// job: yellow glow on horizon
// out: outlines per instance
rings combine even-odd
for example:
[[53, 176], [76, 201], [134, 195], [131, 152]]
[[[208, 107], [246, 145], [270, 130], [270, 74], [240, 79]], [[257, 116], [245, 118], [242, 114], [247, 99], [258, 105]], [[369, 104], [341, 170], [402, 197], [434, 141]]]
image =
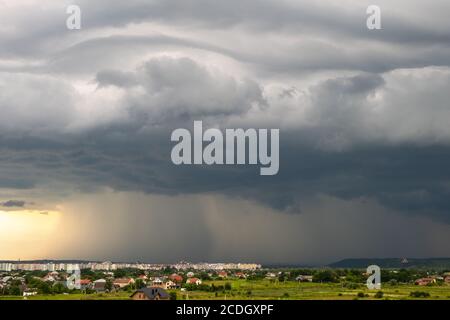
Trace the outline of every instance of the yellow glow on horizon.
[[53, 239], [58, 239], [61, 219], [61, 213], [56, 211], [19, 210], [17, 211], [0, 211], [0, 259], [17, 259], [23, 257], [27, 257], [39, 258], [46, 255]]

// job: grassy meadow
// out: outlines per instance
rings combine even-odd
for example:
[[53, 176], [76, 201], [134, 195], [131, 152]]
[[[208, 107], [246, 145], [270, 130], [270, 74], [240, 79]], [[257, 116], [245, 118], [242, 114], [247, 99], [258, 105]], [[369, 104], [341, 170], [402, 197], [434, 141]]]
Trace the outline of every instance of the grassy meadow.
[[[386, 284], [381, 290], [384, 293], [382, 297], [376, 297], [377, 290], [369, 290], [363, 285], [355, 289], [344, 288], [342, 284], [336, 283], [302, 283], [291, 281], [280, 282], [271, 280], [218, 280], [214, 281], [205, 281], [203, 284], [219, 286], [227, 283], [231, 284], [231, 290], [216, 292], [169, 290], [177, 293], [177, 300], [273, 300], [281, 299], [290, 300], [380, 300], [385, 299], [394, 300], [417, 299], [450, 300], [450, 285], [434, 286], [426, 286], [404, 285], [403, 284], [393, 285]], [[42, 295], [27, 297], [27, 300], [127, 300], [131, 293], [126, 291], [118, 291], [120, 292], [93, 294], [76, 294]], [[410, 292], [419, 291], [429, 293], [430, 296], [425, 298], [414, 298], [410, 296]], [[25, 298], [18, 296], [9, 296], [1, 297], [0, 295], [0, 300], [5, 299], [23, 300]]]

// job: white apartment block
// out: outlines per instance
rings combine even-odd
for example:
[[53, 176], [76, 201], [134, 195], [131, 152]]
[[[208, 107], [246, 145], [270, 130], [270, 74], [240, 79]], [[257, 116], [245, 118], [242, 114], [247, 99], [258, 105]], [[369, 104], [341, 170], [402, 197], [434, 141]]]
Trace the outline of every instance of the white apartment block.
[[15, 266], [11, 263], [0, 263], [0, 271], [10, 272], [14, 270], [13, 267]]

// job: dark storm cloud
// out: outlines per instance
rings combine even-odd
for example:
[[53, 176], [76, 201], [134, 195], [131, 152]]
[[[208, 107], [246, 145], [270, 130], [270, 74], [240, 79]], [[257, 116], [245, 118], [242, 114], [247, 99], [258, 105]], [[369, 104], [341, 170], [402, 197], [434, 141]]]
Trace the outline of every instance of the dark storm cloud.
[[0, 203], [3, 207], [11, 208], [15, 207], [16, 208], [23, 208], [25, 206], [26, 202], [21, 200], [10, 200]]
[[[298, 74], [306, 70], [330, 69], [335, 70], [357, 70], [371, 72], [380, 72], [401, 68], [423, 67], [430, 65], [450, 66], [449, 53], [450, 30], [446, 13], [449, 9], [448, 1], [435, 1], [431, 3], [420, 3], [383, 1], [378, 3], [382, 10], [384, 28], [376, 32], [369, 31], [365, 26], [366, 8], [373, 3], [357, 1], [341, 4], [337, 2], [313, 4], [309, 1], [259, 1], [257, 5], [252, 0], [223, 2], [219, 5], [206, 0], [188, 1], [139, 1], [79, 1], [83, 15], [83, 29], [77, 33], [69, 32], [64, 27], [65, 4], [57, 1], [45, 13], [27, 8], [27, 14], [5, 11], [5, 24], [16, 29], [16, 33], [5, 33], [0, 39], [0, 55], [10, 58], [19, 55], [38, 60], [46, 71], [48, 62], [55, 71], [54, 63], [60, 63], [57, 69], [61, 72], [78, 68], [82, 70], [96, 62], [101, 64], [103, 59], [111, 61], [105, 50], [111, 49], [111, 40], [116, 39], [114, 50], [129, 52], [146, 46], [154, 47], [165, 38], [167, 45], [176, 45], [188, 48], [192, 46], [222, 53], [246, 63], [257, 64], [257, 70], [266, 70], [274, 74], [281, 72]], [[189, 30], [199, 35], [188, 39], [164, 36], [157, 31], [159, 39], [146, 34], [137, 36], [129, 32], [119, 31], [106, 37], [96, 37], [96, 32], [110, 27], [123, 28], [147, 22]], [[227, 31], [231, 30], [244, 35], [251, 41], [251, 50], [228, 39], [220, 40], [216, 37], [204, 37], [204, 32]], [[271, 40], [265, 35], [279, 34], [279, 39]], [[33, 69], [36, 65], [26, 67]]]
[[[127, 1], [78, 1], [81, 7], [89, 8], [86, 12], [88, 25], [95, 26], [121, 26], [148, 21], [155, 21], [175, 24], [196, 26], [207, 28], [224, 29], [239, 26], [245, 27], [253, 31], [262, 32], [319, 33], [337, 36], [367, 38], [370, 33], [364, 28], [366, 19], [365, 10], [373, 2], [367, 1], [360, 1], [339, 6], [332, 2], [314, 3], [307, 1], [279, 1], [265, 0], [256, 2], [251, 0], [227, 1], [220, 4], [213, 3], [207, 0], [185, 1], [172, 0], [151, 2], [143, 0]], [[394, 42], [449, 42], [450, 34], [445, 28], [439, 29], [440, 24], [436, 24], [436, 28], [424, 27], [420, 24], [421, 20], [417, 21], [407, 13], [419, 11], [424, 8], [418, 4], [410, 5], [411, 2], [403, 1], [395, 6], [386, 0], [377, 3], [385, 12], [386, 30], [376, 34], [377, 39]], [[427, 18], [434, 17], [449, 9], [449, 4], [445, 1], [436, 1], [431, 7], [421, 3], [428, 9]]]
[[[32, 157], [40, 161], [14, 161], [20, 164], [21, 172], [8, 170], [19, 180], [23, 179], [31, 184], [53, 179], [75, 183], [83, 190], [93, 190], [105, 185], [121, 191], [143, 191], [147, 193], [171, 195], [180, 194], [215, 193], [224, 194], [234, 198], [252, 199], [276, 209], [292, 213], [302, 213], [302, 202], [318, 194], [326, 194], [349, 200], [361, 198], [375, 199], [387, 207], [409, 214], [425, 215], [444, 222], [449, 223], [448, 211], [450, 207], [449, 196], [450, 170], [443, 164], [450, 160], [450, 149], [439, 147], [390, 147], [382, 146], [367, 148], [356, 148], [346, 152], [332, 153], [311, 148], [306, 141], [302, 142], [293, 137], [302, 135], [301, 131], [281, 138], [280, 173], [273, 177], [260, 177], [256, 167], [178, 167], [170, 164], [170, 149], [166, 146], [162, 147], [157, 139], [143, 143], [138, 142], [132, 143], [132, 138], [122, 145], [115, 144], [113, 148], [108, 148], [107, 137], [96, 136], [96, 148], [86, 147], [72, 151], [61, 149], [47, 152], [47, 155], [37, 153]], [[20, 159], [21, 152], [10, 158]]]
[[[450, 60], [449, 56], [450, 48], [447, 42], [437, 43], [438, 50], [431, 50], [423, 45], [398, 47], [392, 52], [393, 47], [381, 45], [376, 41], [372, 46], [366, 46], [362, 44], [354, 45], [350, 43], [334, 43], [334, 40], [321, 41], [312, 37], [294, 38], [284, 43], [275, 43], [280, 49], [274, 52], [270, 47], [263, 51], [242, 49], [233, 45], [216, 45], [208, 43], [201, 39], [196, 41], [164, 36], [128, 36], [114, 36], [93, 38], [73, 45], [55, 54], [52, 60], [39, 68], [45, 71], [60, 73], [72, 72], [79, 73], [91, 72], [93, 68], [102, 68], [120, 60], [115, 56], [110, 56], [111, 50], [125, 56], [142, 55], [149, 51], [158, 51], [162, 46], [190, 50], [194, 49], [217, 53], [255, 67], [258, 72], [264, 72], [272, 75], [281, 74], [301, 75], [302, 73], [323, 70], [354, 70], [368, 72], [384, 72], [399, 68], [418, 68], [432, 65], [441, 66], [450, 66]], [[254, 46], [271, 46], [261, 38], [261, 43], [257, 40]]]
[[[446, 145], [413, 145], [385, 142], [396, 134], [388, 132], [411, 121], [402, 112], [394, 128], [389, 123], [385, 130], [379, 131], [386, 124], [384, 118], [378, 120], [372, 110], [389, 107], [393, 101], [397, 104], [393, 110], [386, 108], [389, 120], [396, 119], [395, 111], [403, 106], [419, 114], [422, 105], [407, 105], [410, 94], [403, 96], [391, 93], [392, 81], [378, 74], [368, 74], [324, 80], [300, 92], [296, 89], [282, 99], [294, 100], [299, 95], [308, 97], [309, 108], [302, 112], [309, 124], [281, 128], [281, 171], [276, 177], [259, 177], [256, 167], [177, 167], [170, 163], [171, 144], [169, 138], [172, 130], [179, 127], [190, 127], [194, 119], [204, 119], [206, 124], [216, 125], [219, 120], [225, 121], [238, 114], [245, 116], [251, 110], [259, 110], [263, 115], [277, 107], [266, 101], [258, 84], [234, 79], [219, 72], [212, 72], [190, 59], [160, 58], [147, 61], [134, 71], [126, 72], [111, 70], [101, 71], [96, 75], [99, 88], [111, 86], [126, 90], [119, 103], [126, 112], [121, 121], [79, 132], [60, 134], [55, 138], [47, 133], [36, 139], [41, 130], [17, 137], [4, 137], [1, 144], [9, 149], [2, 153], [2, 183], [8, 185], [8, 181], [23, 181], [30, 186], [57, 181], [69, 181], [85, 191], [105, 186], [119, 190], [163, 194], [205, 193], [211, 192], [257, 200], [279, 210], [301, 214], [303, 201], [318, 194], [326, 194], [346, 199], [366, 197], [375, 199], [384, 205], [405, 212], [430, 215], [442, 221], [448, 221], [447, 183], [450, 179], [450, 173], [443, 167], [437, 170], [436, 163], [450, 158]], [[437, 129], [440, 139], [449, 140], [442, 127], [428, 128], [426, 121], [419, 124], [424, 135], [416, 136], [415, 122], [411, 123], [412, 132], [407, 131], [403, 142], [428, 140], [425, 129]], [[445, 117], [441, 106], [447, 97], [445, 93], [441, 101], [437, 94], [427, 113], [434, 118], [440, 114]], [[377, 92], [394, 96], [380, 105], [370, 103]], [[268, 122], [257, 115], [251, 120]], [[444, 72], [441, 78], [448, 82], [450, 77]], [[45, 127], [58, 128], [62, 121], [54, 121], [58, 125]], [[433, 83], [428, 83], [431, 91], [435, 88]], [[36, 128], [42, 125], [39, 116]], [[201, 96], [192, 93], [202, 92]], [[280, 108], [281, 116], [285, 110]]]
[[[312, 260], [335, 256], [321, 247], [313, 255], [293, 247], [293, 243], [306, 243], [315, 249], [312, 239], [334, 242], [336, 236], [343, 240], [335, 248], [341, 255], [364, 254], [363, 249], [355, 245], [354, 237], [364, 237], [366, 245], [374, 237], [399, 241], [388, 253], [394, 255], [403, 250], [429, 252], [437, 240], [427, 240], [428, 234], [409, 243], [407, 237], [419, 230], [416, 219], [433, 219], [431, 230], [444, 230], [450, 223], [450, 172], [446, 164], [450, 161], [450, 92], [450, 48], [449, 1], [380, 1], [383, 30], [370, 32], [365, 26], [367, 1], [333, 1], [317, 4], [305, 1], [142, 1], [77, 1], [82, 10], [82, 30], [72, 32], [65, 28], [65, 2], [54, 1], [44, 9], [31, 10], [26, 3], [0, 7], [0, 108], [0, 188], [23, 192], [40, 191], [43, 197], [67, 198], [74, 193], [97, 194], [106, 187], [127, 194], [133, 201], [123, 200], [123, 206], [92, 203], [98, 218], [92, 228], [99, 226], [109, 212], [116, 212], [116, 239], [103, 238], [99, 246], [112, 257], [119, 250], [130, 253], [125, 259], [133, 259], [163, 236], [158, 231], [173, 228], [192, 245], [188, 256], [195, 259], [234, 257], [227, 244], [233, 241], [232, 235], [247, 244], [255, 233], [260, 244], [235, 249], [236, 255], [244, 259], [250, 250], [267, 261], [273, 259], [295, 261], [294, 254], [305, 254]], [[174, 166], [170, 160], [172, 130], [180, 128], [192, 129], [193, 120], [203, 120], [205, 127], [230, 128], [280, 128], [280, 173], [272, 177], [260, 177], [257, 166]], [[152, 205], [136, 194], [149, 197], [172, 196], [189, 198], [173, 207], [157, 200], [158, 213], [151, 211]], [[176, 236], [171, 242], [177, 253], [168, 253], [160, 246], [151, 249], [161, 258], [186, 258], [186, 251]], [[257, 212], [269, 220], [239, 234], [237, 226], [226, 221], [226, 215], [252, 223], [258, 220]], [[369, 232], [366, 221], [378, 211], [383, 219], [381, 236]], [[206, 195], [227, 199], [219, 203], [217, 217], [203, 198], [197, 204], [193, 197]], [[148, 236], [141, 220], [152, 224], [150, 217], [163, 226]], [[275, 229], [290, 231], [271, 244], [266, 233]], [[138, 228], [142, 235], [137, 246], [126, 241]], [[382, 240], [374, 249], [374, 254], [387, 252]], [[333, 219], [330, 225], [317, 227], [322, 219]], [[320, 229], [317, 236], [307, 232], [310, 226]], [[304, 226], [305, 238], [296, 233], [300, 224]], [[412, 228], [395, 234], [404, 223]], [[331, 232], [336, 223], [343, 231]], [[124, 211], [137, 221], [127, 221]], [[15, 195], [3, 199], [29, 198]], [[172, 227], [177, 220], [184, 228]], [[171, 207], [166, 219], [162, 216]], [[225, 222], [229, 229], [220, 229]]]

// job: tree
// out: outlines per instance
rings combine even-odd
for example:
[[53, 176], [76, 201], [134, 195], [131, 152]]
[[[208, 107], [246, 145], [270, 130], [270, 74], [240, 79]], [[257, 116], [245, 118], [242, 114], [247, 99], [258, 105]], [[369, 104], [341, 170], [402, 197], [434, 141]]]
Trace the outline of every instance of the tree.
[[37, 286], [38, 291], [43, 294], [51, 294], [52, 292], [52, 287], [48, 284], [50, 283], [41, 281]]
[[145, 284], [143, 280], [139, 278], [140, 279], [136, 279], [135, 284], [136, 289], [140, 289], [146, 286], [145, 285]]
[[123, 269], [117, 269], [119, 270], [115, 270], [114, 273], [114, 277], [117, 278], [124, 278], [127, 274], [125, 270]]
[[366, 279], [360, 270], [348, 270], [345, 275], [346, 279], [344, 279], [348, 282], [357, 283], [365, 283], [366, 281]]
[[169, 293], [170, 299], [171, 300], [177, 300], [177, 293], [173, 291]]
[[169, 266], [165, 267], [163, 270], [163, 274], [168, 275], [172, 274], [173, 273], [177, 272], [177, 269], [169, 267]]
[[207, 272], [201, 272], [198, 276], [200, 279], [204, 281], [211, 280], [211, 278]]
[[324, 270], [326, 271], [320, 271], [313, 276], [313, 281], [316, 282], [337, 282], [337, 277], [335, 273], [329, 270]]
[[106, 280], [105, 286], [105, 290], [108, 291], [108, 292], [112, 290], [112, 288], [113, 284], [111, 280]]
[[60, 294], [68, 291], [66, 287], [61, 283], [56, 283], [53, 287], [53, 291], [54, 293], [58, 293]]
[[9, 290], [9, 295], [18, 296], [20, 296], [21, 295], [21, 291], [19, 287], [20, 286], [13, 285], [15, 286], [11, 286]]

